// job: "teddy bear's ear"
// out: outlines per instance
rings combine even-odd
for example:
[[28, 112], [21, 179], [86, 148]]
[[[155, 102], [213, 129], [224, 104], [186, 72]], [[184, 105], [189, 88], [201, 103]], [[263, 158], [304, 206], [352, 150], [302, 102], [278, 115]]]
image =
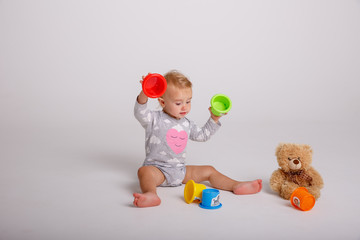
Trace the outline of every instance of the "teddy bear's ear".
[[313, 150], [311, 146], [306, 144], [304, 144], [304, 149], [307, 151], [311, 154], [313, 153]]
[[286, 143], [280, 143], [277, 147], [276, 149], [275, 156], [279, 156], [280, 153], [282, 149], [285, 144]]

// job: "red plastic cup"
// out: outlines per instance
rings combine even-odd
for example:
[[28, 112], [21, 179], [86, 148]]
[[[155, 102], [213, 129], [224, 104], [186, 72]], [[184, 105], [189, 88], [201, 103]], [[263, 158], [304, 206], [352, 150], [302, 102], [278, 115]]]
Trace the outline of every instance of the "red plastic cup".
[[167, 87], [167, 83], [165, 78], [162, 75], [155, 73], [151, 74], [149, 74], [143, 79], [142, 86], [143, 91], [148, 97], [153, 98], [157, 98], [162, 96], [165, 92]]

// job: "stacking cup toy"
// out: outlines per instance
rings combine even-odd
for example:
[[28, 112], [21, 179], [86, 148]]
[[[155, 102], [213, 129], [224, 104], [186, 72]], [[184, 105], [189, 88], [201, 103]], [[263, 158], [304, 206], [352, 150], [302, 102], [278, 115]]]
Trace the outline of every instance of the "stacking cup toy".
[[315, 197], [311, 194], [308, 191], [305, 187], [300, 187], [296, 189], [295, 189], [290, 198], [291, 203], [294, 207], [299, 209], [305, 211], [311, 210], [315, 204]]
[[193, 180], [189, 180], [186, 184], [184, 190], [184, 196], [185, 202], [189, 204], [195, 201], [199, 202], [203, 200], [201, 199], [203, 190], [206, 189], [206, 186], [202, 184], [195, 183]]
[[202, 208], [209, 209], [217, 209], [221, 207], [222, 205], [219, 201], [220, 195], [220, 191], [216, 189], [204, 189], [202, 192], [202, 200], [200, 204], [198, 205]]
[[230, 98], [225, 95], [221, 94], [217, 94], [213, 96], [210, 103], [211, 103], [211, 110], [213, 114], [217, 116], [221, 116], [226, 113], [229, 112], [232, 106], [232, 102], [231, 102]]
[[157, 98], [161, 96], [165, 93], [167, 87], [167, 83], [165, 78], [161, 75], [156, 73], [152, 74], [149, 74], [143, 79], [142, 86], [143, 91], [148, 97], [153, 98]]

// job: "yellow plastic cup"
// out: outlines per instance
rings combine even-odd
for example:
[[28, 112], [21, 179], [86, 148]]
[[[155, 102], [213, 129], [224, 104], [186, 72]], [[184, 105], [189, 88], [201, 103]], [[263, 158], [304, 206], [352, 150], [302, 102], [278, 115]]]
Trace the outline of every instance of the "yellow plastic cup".
[[184, 196], [185, 202], [189, 204], [195, 201], [197, 202], [201, 202], [202, 195], [202, 191], [207, 188], [206, 187], [204, 184], [200, 184], [196, 183], [192, 180], [189, 180], [186, 184], [184, 190]]
[[291, 203], [294, 207], [303, 211], [308, 211], [312, 209], [315, 204], [315, 197], [311, 194], [308, 191], [305, 187], [300, 187], [296, 189], [295, 189], [290, 198]]

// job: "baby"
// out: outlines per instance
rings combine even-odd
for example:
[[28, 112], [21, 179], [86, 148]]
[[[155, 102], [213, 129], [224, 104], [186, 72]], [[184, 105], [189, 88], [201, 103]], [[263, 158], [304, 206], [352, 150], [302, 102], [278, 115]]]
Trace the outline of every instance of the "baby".
[[237, 195], [258, 193], [262, 188], [262, 179], [250, 181], [242, 182], [234, 180], [220, 173], [213, 166], [199, 166], [185, 165], [186, 151], [186, 147], [188, 139], [195, 141], [207, 141], [221, 126], [219, 119], [222, 117], [213, 115], [209, 107], [211, 117], [202, 128], [199, 127], [185, 116], [191, 111], [192, 89], [192, 84], [184, 75], [177, 71], [171, 71], [164, 75], [167, 82], [167, 89], [163, 96], [157, 98], [163, 111], [150, 111], [147, 107], [148, 98], [142, 90], [137, 98], [135, 105], [134, 112], [135, 117], [145, 129], [146, 153], [146, 157], [142, 167], [138, 171], [138, 176], [142, 193], [133, 193], [134, 199], [133, 204], [138, 207], [150, 207], [160, 205], [161, 201], [156, 190], [158, 186], [179, 186], [188, 181], [193, 180], [197, 183], [205, 181], [209, 181], [214, 188], [230, 191]]

